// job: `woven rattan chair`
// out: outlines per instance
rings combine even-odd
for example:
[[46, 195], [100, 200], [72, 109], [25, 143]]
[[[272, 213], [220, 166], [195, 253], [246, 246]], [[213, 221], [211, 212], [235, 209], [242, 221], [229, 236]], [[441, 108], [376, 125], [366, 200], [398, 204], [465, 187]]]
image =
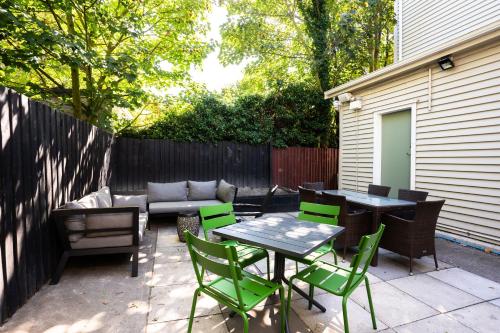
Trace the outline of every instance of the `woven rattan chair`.
[[307, 189], [303, 187], [299, 186], [298, 188], [300, 197], [300, 202], [304, 202], [317, 203], [317, 196], [316, 191], [311, 189]]
[[308, 189], [314, 190], [316, 191], [320, 191], [325, 190], [324, 182], [304, 182], [303, 184], [303, 188]]
[[437, 220], [441, 209], [445, 201], [440, 199], [439, 201], [417, 201], [414, 219], [409, 220], [390, 214], [384, 214], [381, 219], [381, 223], [385, 224], [386, 228], [379, 246], [399, 254], [410, 258], [410, 275], [412, 275], [412, 262], [413, 258], [420, 258], [424, 256], [433, 255], [435, 263], [436, 271], [438, 268], [435, 246], [435, 232]]
[[[419, 201], [425, 201], [429, 192], [404, 189], [399, 189], [398, 194], [398, 199], [416, 202]], [[399, 217], [405, 219], [410, 220], [414, 219], [415, 215], [415, 208], [408, 208], [406, 209], [397, 211], [391, 214]]]
[[368, 194], [371, 194], [379, 196], [386, 197], [388, 196], [391, 189], [391, 188], [392, 187], [379, 185], [369, 184], [368, 189]]
[[358, 245], [361, 237], [370, 233], [371, 223], [371, 213], [364, 210], [358, 211], [352, 213], [348, 211], [347, 201], [345, 196], [329, 194], [330, 193], [323, 192], [322, 196], [323, 204], [335, 206], [339, 206], [340, 208], [339, 220], [338, 225], [345, 227], [344, 233], [335, 241], [336, 245], [341, 245], [343, 248], [343, 256], [345, 259], [347, 248]]

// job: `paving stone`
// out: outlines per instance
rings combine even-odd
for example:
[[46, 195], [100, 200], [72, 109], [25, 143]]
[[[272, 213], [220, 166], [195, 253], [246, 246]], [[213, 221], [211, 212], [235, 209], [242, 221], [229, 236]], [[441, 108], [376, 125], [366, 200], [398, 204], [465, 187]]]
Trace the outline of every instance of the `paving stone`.
[[[192, 332], [195, 333], [228, 333], [227, 325], [223, 316], [219, 314], [220, 315], [212, 315], [199, 317], [195, 317], [193, 321]], [[147, 333], [183, 333], [187, 332], [188, 324], [189, 321], [186, 319], [184, 320], [180, 320], [151, 324], [147, 325]]]
[[[344, 332], [344, 327], [342, 309], [342, 298], [334, 295], [324, 294], [315, 298], [328, 310], [324, 313], [315, 307], [308, 311], [306, 299], [299, 299], [292, 302], [292, 308], [301, 320], [316, 333], [323, 333]], [[351, 300], [348, 300], [347, 305], [349, 328], [351, 332], [361, 333], [366, 332], [374, 332], [371, 321], [371, 316], [365, 309]], [[377, 319], [377, 325], [378, 329], [387, 329], [386, 325]]]
[[444, 314], [440, 314], [442, 315], [435, 316], [421, 320], [408, 324], [394, 328], [397, 333], [450, 333], [454, 332], [467, 333], [475, 333], [475, 331], [466, 326], [449, 316]]
[[188, 283], [196, 283], [197, 281], [194, 269], [192, 263], [189, 261], [182, 261], [178, 262], [171, 262], [159, 263], [155, 262], [153, 276], [153, 278], [148, 285], [155, 286], [182, 285]]
[[[439, 313], [429, 306], [419, 301], [407, 294], [385, 282], [374, 284], [371, 288], [372, 298], [376, 315], [383, 322], [391, 327], [393, 327], [408, 323], [434, 315]], [[359, 286], [352, 295], [352, 299], [366, 309], [369, 309], [366, 288]]]
[[431, 276], [482, 299], [487, 300], [491, 300], [500, 297], [500, 284], [471, 273], [458, 268], [449, 269], [427, 273]]
[[443, 313], [447, 312], [473, 304], [482, 302], [482, 300], [461, 290], [447, 284], [426, 274], [419, 274], [421, 275], [409, 276], [404, 278], [392, 280], [388, 282], [390, 284], [437, 310]]
[[490, 301], [490, 303], [495, 305], [499, 307], [500, 307], [500, 298]]
[[155, 264], [157, 263], [161, 264], [171, 262], [187, 261], [191, 262], [191, 258], [188, 250], [186, 246], [183, 247], [179, 246], [177, 247], [168, 247], [158, 248], [154, 255], [155, 260]]
[[500, 323], [500, 308], [487, 302], [475, 305], [474, 305], [448, 313], [448, 315], [452, 317], [464, 325], [474, 329], [475, 332], [482, 333], [490, 333], [499, 331]]
[[[246, 313], [249, 317], [249, 333], [263, 333], [280, 332], [280, 305], [270, 305], [266, 306], [260, 306]], [[291, 333], [301, 333], [312, 332], [299, 318], [294, 311], [290, 311], [289, 318], [289, 327]], [[238, 314], [231, 318], [228, 312], [222, 312], [226, 319], [229, 331], [235, 333], [243, 332], [243, 320]]]
[[[150, 305], [150, 312], [148, 318], [148, 323], [162, 322], [189, 318], [189, 316], [194, 294], [198, 284], [186, 284], [181, 285], [158, 287], [153, 287], [151, 290]], [[220, 314], [220, 309], [216, 300], [202, 293], [197, 302], [195, 316], [209, 315], [214, 314]]]

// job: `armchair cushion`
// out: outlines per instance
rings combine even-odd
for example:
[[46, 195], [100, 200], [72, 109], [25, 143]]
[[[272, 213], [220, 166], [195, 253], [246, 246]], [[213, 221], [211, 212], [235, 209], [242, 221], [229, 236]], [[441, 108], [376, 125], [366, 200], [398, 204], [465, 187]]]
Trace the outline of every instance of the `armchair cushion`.
[[72, 249], [90, 249], [112, 247], [116, 247], [131, 246], [133, 243], [133, 235], [118, 235], [120, 236], [97, 237], [91, 238], [93, 237], [83, 237], [78, 241], [70, 244]]
[[[68, 231], [83, 231], [86, 229], [85, 216], [80, 214], [78, 215], [72, 215], [67, 217], [64, 221], [65, 226]], [[66, 209], [80, 209], [85, 208], [75, 200], [70, 202], [66, 203], [64, 207]], [[70, 242], [75, 242], [82, 238], [85, 235], [82, 233], [78, 233], [74, 234], [69, 234], [68, 238]]]
[[99, 191], [94, 192], [94, 194], [97, 200], [99, 208], [107, 208], [112, 207], [112, 203], [111, 194], [109, 187], [105, 186], [98, 190]]
[[158, 183], [148, 182], [147, 192], [149, 202], [162, 202], [183, 201], [187, 200], [187, 181], [180, 181], [182, 182], [166, 183]]
[[233, 202], [235, 198], [236, 192], [236, 186], [233, 185], [226, 182], [225, 180], [221, 179], [217, 188], [216, 195], [217, 199], [222, 201], [226, 203], [229, 202]]
[[113, 207], [119, 207], [138, 206], [140, 210], [140, 213], [143, 213], [147, 212], [147, 195], [113, 195], [112, 199], [113, 203]]
[[99, 206], [96, 195], [93, 193], [91, 193], [78, 200], [78, 204], [79, 204], [84, 208], [99, 208]]
[[[87, 229], [98, 229], [121, 228], [131, 228], [133, 224], [133, 214], [128, 212], [123, 213], [95, 214], [88, 214], [86, 217], [86, 225]], [[132, 230], [125, 230], [121, 231], [116, 231], [94, 232], [90, 232], [85, 236], [90, 238], [95, 237], [112, 236], [121, 235], [132, 234]]]
[[202, 182], [192, 181], [188, 181], [189, 192], [188, 199], [191, 200], [212, 200], [216, 199], [217, 185], [216, 180], [212, 181]]

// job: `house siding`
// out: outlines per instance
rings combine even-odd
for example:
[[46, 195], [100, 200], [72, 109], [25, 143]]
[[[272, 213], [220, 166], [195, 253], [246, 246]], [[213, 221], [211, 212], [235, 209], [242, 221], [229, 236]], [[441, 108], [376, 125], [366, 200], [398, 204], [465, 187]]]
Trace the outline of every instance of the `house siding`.
[[473, 31], [499, 20], [500, 18], [500, 1], [496, 0], [458, 0], [451, 2], [428, 0], [399, 0], [399, 4], [402, 4], [402, 16], [403, 24], [402, 32], [398, 29], [398, 34], [402, 34], [402, 40], [400, 45], [399, 40], [400, 36], [396, 37], [398, 44], [397, 46], [402, 45], [401, 56], [400, 60], [408, 58], [465, 35]]
[[429, 67], [422, 68], [404, 76], [363, 89], [351, 92], [363, 101], [362, 111], [348, 111], [348, 104], [342, 105], [340, 116], [340, 175], [339, 184], [341, 188], [364, 191], [373, 180], [374, 124], [374, 113], [389, 110], [404, 110], [410, 105], [416, 105], [415, 152], [415, 189], [429, 191], [429, 200], [446, 199], [438, 224], [438, 229], [500, 246], [500, 40], [486, 47], [454, 55], [455, 68], [444, 72], [436, 65], [431, 66], [431, 103], [429, 111], [428, 104]]

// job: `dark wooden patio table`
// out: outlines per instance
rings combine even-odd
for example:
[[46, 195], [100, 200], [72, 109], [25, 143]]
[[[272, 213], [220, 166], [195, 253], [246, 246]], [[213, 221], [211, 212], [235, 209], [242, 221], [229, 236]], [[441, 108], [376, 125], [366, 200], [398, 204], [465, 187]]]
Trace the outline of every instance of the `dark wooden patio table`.
[[[380, 217], [383, 213], [417, 206], [415, 202], [391, 198], [378, 196], [370, 194], [347, 190], [326, 190], [324, 191], [317, 191], [318, 195], [323, 192], [331, 194], [345, 196], [349, 206], [367, 209], [372, 212], [371, 229], [374, 234], [376, 232], [380, 223]], [[378, 264], [378, 249], [372, 260], [371, 265], [376, 267]]]
[[[261, 247], [270, 250], [275, 251], [274, 272], [273, 281], [279, 283], [285, 282], [288, 286], [288, 280], [284, 277], [285, 269], [285, 255], [303, 258], [333, 238], [337, 237], [344, 231], [343, 227], [329, 225], [304, 221], [300, 221], [292, 217], [267, 217], [239, 223], [213, 230], [213, 233], [226, 239], [236, 240], [240, 242]], [[310, 299], [309, 295], [296, 286], [292, 286], [294, 290], [306, 299]], [[316, 301], [312, 300], [313, 304], [324, 312], [327, 310]], [[288, 333], [288, 322], [285, 329]]]

